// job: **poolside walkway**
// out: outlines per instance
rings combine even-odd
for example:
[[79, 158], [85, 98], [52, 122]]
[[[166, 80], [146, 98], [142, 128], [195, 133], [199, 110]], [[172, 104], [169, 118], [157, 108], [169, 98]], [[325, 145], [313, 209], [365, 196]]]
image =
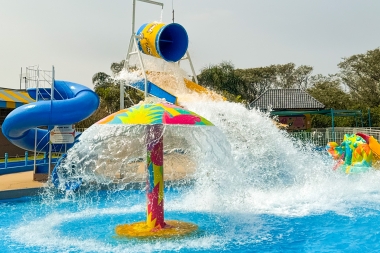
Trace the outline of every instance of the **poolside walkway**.
[[33, 171], [27, 171], [29, 172], [11, 173], [13, 174], [0, 175], [0, 191], [17, 190], [21, 189], [38, 188], [43, 187], [44, 183], [43, 182], [33, 181]]

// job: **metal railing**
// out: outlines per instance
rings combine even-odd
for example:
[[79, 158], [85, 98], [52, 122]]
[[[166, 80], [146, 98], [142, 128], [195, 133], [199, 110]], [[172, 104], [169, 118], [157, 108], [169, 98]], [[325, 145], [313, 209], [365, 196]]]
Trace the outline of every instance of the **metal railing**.
[[[40, 100], [48, 100], [53, 101], [55, 97], [64, 97], [55, 90], [54, 86], [55, 78], [55, 71], [53, 65], [51, 70], [43, 70], [38, 67], [40, 66], [31, 66], [27, 68], [24, 74], [21, 69], [20, 82], [20, 87], [23, 79], [25, 84], [25, 89], [35, 89], [35, 95], [34, 99], [38, 102]], [[49, 161], [49, 168], [52, 161], [51, 159], [54, 154], [52, 151], [52, 145], [50, 141], [46, 144], [47, 145], [39, 150], [36, 150], [40, 143], [37, 143], [37, 131], [35, 131], [34, 156], [34, 172], [36, 173], [37, 166], [37, 162], [36, 157], [42, 154], [46, 155], [42, 150], [48, 145], [49, 153], [48, 157]], [[47, 135], [51, 134], [49, 129], [46, 134]], [[50, 168], [48, 172], [50, 176]]]
[[[313, 129], [309, 132], [289, 132], [288, 135], [296, 139], [301, 140], [308, 143], [311, 143], [317, 146], [322, 147], [326, 146], [328, 142], [332, 142], [333, 141], [338, 143], [342, 142], [345, 134], [355, 134], [359, 132], [372, 136], [378, 140], [380, 140], [380, 127], [376, 128], [360, 128], [338, 127], [333, 128], [317, 128]], [[76, 132], [83, 132], [88, 128], [75, 128]], [[0, 159], [4, 158], [0, 153]], [[59, 154], [52, 154], [56, 156]], [[0, 130], [1, 132], [1, 125]]]
[[378, 140], [380, 140], [380, 128], [354, 128], [338, 127], [333, 128], [319, 128], [313, 129], [309, 132], [290, 132], [289, 135], [294, 138], [299, 139], [303, 141], [311, 143], [317, 146], [326, 146], [328, 142], [334, 142], [341, 143], [343, 140], [345, 134], [355, 134], [359, 132], [372, 136]]
[[[308, 132], [290, 132], [287, 134], [291, 137], [307, 142], [311, 143], [317, 146], [326, 146], [328, 142], [333, 142], [333, 141], [338, 143], [342, 142], [345, 134], [355, 134], [359, 132], [372, 136], [378, 140], [380, 140], [380, 127], [376, 128], [363, 128], [341, 127], [336, 127], [334, 128], [315, 128]], [[75, 128], [76, 132], [83, 132], [88, 128]]]
[[88, 128], [75, 128], [75, 131], [78, 132], [82, 133]]

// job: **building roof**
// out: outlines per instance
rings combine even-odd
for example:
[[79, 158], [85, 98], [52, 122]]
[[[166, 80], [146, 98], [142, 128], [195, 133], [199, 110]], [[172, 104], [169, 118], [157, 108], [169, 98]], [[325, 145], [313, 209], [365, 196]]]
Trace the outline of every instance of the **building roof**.
[[27, 91], [23, 90], [10, 89], [6, 88], [0, 88], [0, 108], [15, 108], [35, 101], [28, 95]]
[[303, 109], [315, 110], [324, 109], [326, 106], [314, 98], [302, 89], [268, 89], [257, 98], [257, 99], [250, 103], [250, 108], [258, 108], [261, 110], [268, 110], [269, 107], [273, 110], [286, 110]]

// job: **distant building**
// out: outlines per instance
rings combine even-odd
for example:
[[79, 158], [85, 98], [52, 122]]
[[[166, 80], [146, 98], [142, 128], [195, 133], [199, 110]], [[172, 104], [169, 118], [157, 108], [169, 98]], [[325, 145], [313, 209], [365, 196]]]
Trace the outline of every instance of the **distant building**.
[[[25, 104], [30, 103], [34, 101], [28, 94], [25, 90], [19, 90], [4, 88], [0, 88], [0, 128], [3, 123], [7, 115], [14, 109]], [[22, 156], [25, 154], [25, 151], [10, 143], [2, 133], [0, 130], [0, 158], [4, 157], [4, 153], [8, 153], [9, 157]]]
[[[311, 120], [309, 112], [321, 110], [325, 109], [325, 105], [320, 102], [305, 91], [301, 89], [268, 89], [257, 98], [257, 99], [250, 103], [250, 109], [256, 108], [262, 111], [266, 111], [271, 110], [273, 115], [276, 115], [276, 112], [281, 112], [281, 116], [279, 116], [279, 121], [280, 123], [288, 125], [288, 131], [307, 130], [311, 130]], [[298, 115], [294, 115], [289, 111], [301, 111], [305, 114]], [[288, 110], [290, 115], [285, 115]]]

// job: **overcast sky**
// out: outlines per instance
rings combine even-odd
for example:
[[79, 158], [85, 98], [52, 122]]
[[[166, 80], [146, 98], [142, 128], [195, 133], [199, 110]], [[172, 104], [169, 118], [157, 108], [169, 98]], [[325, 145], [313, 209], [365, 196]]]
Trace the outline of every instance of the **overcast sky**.
[[[204, 67], [210, 64], [217, 64], [223, 61], [230, 61], [238, 68], [249, 68], [293, 62], [297, 65], [310, 65], [314, 67], [314, 74], [326, 74], [338, 72], [337, 64], [344, 58], [380, 47], [380, 1], [370, 0], [203, 0], [174, 0], [175, 21], [185, 27], [189, 36], [189, 49], [197, 74]], [[101, 71], [110, 74], [110, 64], [124, 59], [131, 34], [132, 0], [0, 0], [0, 87], [18, 88], [20, 68], [38, 64], [41, 69], [50, 69], [53, 64], [56, 70], [56, 79], [64, 80], [80, 83], [92, 87], [91, 78], [97, 72]], [[161, 8], [138, 1], [136, 13], [136, 27], [160, 19]], [[172, 0], [164, 0], [163, 22], [171, 23]]]

